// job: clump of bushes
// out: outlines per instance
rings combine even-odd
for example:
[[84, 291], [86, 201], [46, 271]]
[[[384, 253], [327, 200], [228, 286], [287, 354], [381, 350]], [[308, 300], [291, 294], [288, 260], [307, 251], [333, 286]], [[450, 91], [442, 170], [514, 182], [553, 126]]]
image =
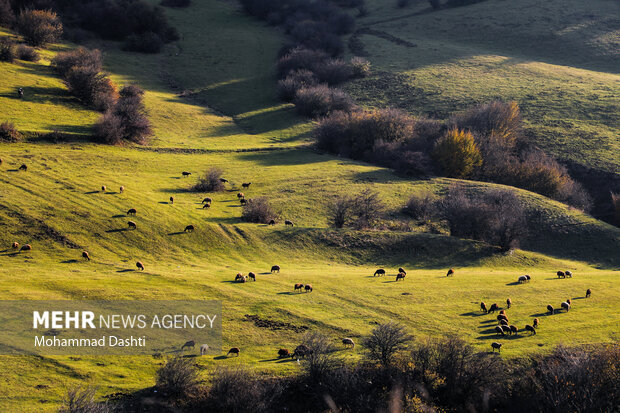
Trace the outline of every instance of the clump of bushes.
[[284, 79], [281, 79], [278, 83], [278, 95], [280, 99], [286, 102], [291, 102], [295, 97], [297, 91], [303, 88], [315, 86], [318, 84], [318, 80], [314, 73], [306, 69], [300, 69], [289, 73]]
[[192, 186], [191, 190], [195, 192], [217, 192], [225, 190], [224, 182], [222, 182], [222, 176], [223, 172], [220, 168], [212, 167], [203, 176], [198, 179], [198, 182]]
[[61, 38], [63, 31], [63, 26], [57, 14], [50, 10], [25, 10], [20, 13], [17, 23], [17, 30], [24, 38], [29, 45], [34, 46], [45, 46], [46, 44], [55, 42]]
[[478, 147], [475, 142], [473, 135], [469, 132], [457, 129], [451, 129], [438, 141], [433, 153], [433, 155], [443, 170], [446, 176], [463, 179], [472, 177], [476, 171], [482, 164], [482, 156]]
[[14, 124], [9, 122], [4, 122], [0, 124], [0, 142], [17, 142], [21, 140], [22, 136], [20, 132], [16, 129]]
[[116, 410], [109, 404], [105, 402], [98, 402], [95, 400], [96, 388], [90, 386], [86, 387], [74, 387], [69, 389], [58, 411], [60, 413], [111, 413]]
[[98, 72], [102, 70], [103, 60], [101, 52], [97, 49], [88, 49], [83, 47], [79, 47], [76, 49], [71, 51], [58, 53], [51, 61], [51, 68], [62, 77], [64, 77], [74, 68], [86, 68], [94, 72]]
[[14, 61], [16, 57], [15, 46], [10, 40], [6, 38], [2, 38], [0, 41], [0, 62], [6, 62], [10, 63]]
[[150, 122], [147, 117], [143, 101], [143, 96], [144, 92], [138, 87], [134, 85], [130, 85], [121, 89], [118, 99], [110, 111], [104, 114], [95, 125], [95, 136], [98, 141], [109, 144], [120, 144], [126, 141], [141, 144], [146, 144], [148, 138], [152, 133]]
[[350, 62], [351, 68], [351, 73], [352, 77], [357, 78], [367, 77], [371, 71], [371, 64], [367, 59], [357, 56], [352, 58]]
[[198, 387], [199, 381], [198, 370], [191, 358], [175, 357], [168, 360], [161, 368], [157, 370], [156, 377], [156, 387], [167, 395], [174, 397], [182, 397], [190, 395]]
[[315, 86], [305, 87], [298, 90], [295, 96], [294, 101], [297, 112], [302, 115], [312, 118], [316, 118], [328, 115], [330, 113], [338, 111], [349, 112], [354, 105], [351, 99], [346, 93], [339, 89], [331, 88], [325, 85], [317, 85]]
[[432, 218], [436, 215], [436, 207], [437, 197], [433, 194], [429, 192], [422, 192], [413, 195], [409, 198], [402, 211], [407, 215], [417, 220], [426, 221]]
[[40, 56], [38, 52], [32, 47], [23, 44], [18, 46], [16, 51], [18, 59], [32, 62], [36, 62], [40, 60]]
[[133, 34], [128, 36], [123, 47], [123, 50], [137, 52], [153, 54], [160, 52], [164, 45], [164, 42], [160, 36], [152, 32], [144, 32], [146, 33]]
[[385, 210], [385, 206], [376, 192], [367, 189], [354, 196], [348, 195], [338, 196], [330, 205], [330, 224], [336, 228], [342, 228], [346, 226], [352, 227], [358, 229], [366, 229], [371, 228], [376, 225], [382, 216]]
[[259, 197], [249, 200], [245, 205], [244, 204], [241, 219], [247, 222], [268, 224], [272, 220], [277, 219], [278, 215], [270, 203], [267, 197]]

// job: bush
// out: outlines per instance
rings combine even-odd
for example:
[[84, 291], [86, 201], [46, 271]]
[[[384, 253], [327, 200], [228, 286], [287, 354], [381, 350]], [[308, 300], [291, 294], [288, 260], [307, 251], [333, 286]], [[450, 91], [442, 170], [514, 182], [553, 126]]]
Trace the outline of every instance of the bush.
[[221, 179], [223, 172], [220, 168], [213, 167], [206, 171], [204, 176], [198, 179], [198, 182], [192, 186], [191, 190], [195, 192], [216, 192], [223, 191], [225, 188], [224, 184]]
[[363, 343], [368, 352], [367, 355], [371, 360], [381, 363], [385, 368], [391, 366], [398, 352], [404, 350], [413, 337], [406, 332], [404, 326], [391, 322], [387, 323], [381, 324], [374, 328], [369, 336], [364, 338]]
[[115, 103], [117, 96], [116, 87], [105, 74], [97, 72], [91, 68], [85, 67], [73, 67], [66, 75], [64, 81], [68, 88], [69, 92], [75, 96], [86, 105], [103, 112], [109, 110]]
[[353, 196], [346, 195], [337, 197], [329, 207], [330, 213], [330, 224], [336, 228], [342, 228], [345, 226], [350, 226], [359, 229], [365, 229], [373, 227], [381, 217], [385, 208], [377, 193], [367, 189], [357, 195]]
[[56, 13], [48, 10], [26, 10], [21, 12], [17, 24], [17, 30], [24, 38], [29, 45], [34, 46], [43, 46], [49, 43], [55, 42], [61, 38], [63, 31], [63, 27], [61, 22]]
[[329, 338], [318, 332], [310, 332], [305, 334], [302, 340], [302, 344], [306, 346], [309, 350], [303, 359], [303, 365], [305, 373], [310, 382], [314, 384], [319, 383], [331, 371], [335, 364], [335, 361], [331, 355], [334, 349]]
[[342, 228], [350, 221], [353, 210], [354, 202], [353, 198], [345, 195], [337, 197], [334, 201], [330, 206], [330, 225], [336, 228]]
[[523, 206], [519, 199], [511, 191], [503, 190], [493, 190], [481, 194], [477, 193], [467, 194], [461, 186], [455, 186], [450, 189], [444, 198], [440, 201], [439, 206], [441, 217], [447, 221], [450, 231], [450, 235], [465, 238], [471, 238], [484, 241], [490, 244], [498, 246], [504, 251], [516, 248], [526, 232], [527, 225]]
[[8, 122], [4, 122], [0, 124], [0, 142], [17, 142], [22, 139], [22, 135], [18, 132], [13, 123]]
[[25, 61], [36, 62], [40, 61], [40, 56], [38, 52], [33, 48], [22, 44], [23, 45], [19, 45], [17, 49], [17, 53], [18, 59]]
[[457, 129], [452, 129], [447, 132], [445, 136], [438, 141], [433, 153], [434, 156], [443, 169], [447, 176], [457, 178], [463, 179], [472, 177], [476, 171], [482, 164], [482, 157], [480, 152], [471, 133]]
[[280, 99], [286, 102], [291, 102], [299, 89], [306, 87], [314, 86], [318, 84], [318, 80], [312, 71], [301, 69], [289, 73], [286, 77], [278, 82], [278, 95]]
[[330, 85], [335, 85], [343, 82], [351, 78], [352, 72], [350, 65], [339, 59], [328, 59], [315, 65], [314, 72], [321, 83], [326, 83]]
[[145, 32], [147, 33], [133, 34], [127, 37], [124, 45], [123, 50], [136, 52], [147, 53], [152, 54], [159, 53], [163, 47], [164, 43], [162, 39], [159, 35], [152, 32]]
[[258, 197], [250, 200], [244, 205], [241, 217], [243, 221], [255, 223], [259, 223], [268, 224], [271, 220], [275, 220], [278, 214], [275, 211], [270, 204], [267, 197]]
[[411, 196], [403, 209], [403, 212], [408, 215], [417, 220], [426, 221], [437, 215], [437, 197], [433, 194], [429, 192], [423, 192]]
[[346, 93], [339, 89], [330, 88], [325, 85], [319, 85], [299, 89], [295, 97], [294, 103], [299, 114], [313, 118], [324, 116], [336, 111], [340, 111], [349, 112], [353, 107], [353, 103], [351, 99]]
[[455, 116], [451, 121], [456, 127], [463, 130], [470, 131], [476, 135], [489, 137], [489, 136], [506, 141], [508, 145], [514, 146], [521, 134], [521, 124], [522, 124], [519, 106], [516, 102], [505, 102], [497, 100], [489, 103], [477, 106], [469, 110], [462, 114]]
[[111, 406], [106, 403], [102, 403], [96, 402], [95, 397], [96, 389], [92, 387], [74, 387], [68, 391], [62, 405], [57, 412], [62, 413], [111, 413], [114, 411]]
[[97, 49], [91, 50], [83, 47], [79, 47], [76, 49], [71, 51], [58, 53], [51, 61], [51, 66], [55, 72], [59, 74], [62, 77], [66, 77], [73, 68], [85, 68], [92, 72], [101, 72], [103, 65], [103, 58], [101, 52]]
[[186, 7], [190, 6], [191, 2], [191, 0], [162, 0], [160, 4], [163, 6], [168, 7], [172, 7], [179, 8]]
[[150, 123], [147, 117], [142, 99], [144, 93], [138, 86], [130, 85], [120, 90], [119, 97], [111, 111], [103, 115], [99, 120], [95, 126], [95, 136], [99, 141], [110, 144], [119, 144], [124, 141], [128, 141], [140, 144], [145, 144], [148, 138], [152, 133]]
[[187, 396], [193, 392], [198, 386], [199, 381], [198, 372], [194, 362], [190, 359], [179, 357], [175, 357], [168, 360], [161, 368], [157, 370], [156, 377], [156, 387], [167, 395], [178, 397], [182, 397]]
[[0, 39], [0, 62], [8, 62], [10, 63], [14, 61], [16, 57], [15, 47], [13, 43], [9, 40], [5, 38]]
[[371, 64], [367, 59], [360, 57], [355, 57], [351, 58], [350, 62], [351, 70], [351, 76], [354, 78], [361, 78], [366, 77], [370, 74], [371, 68]]
[[321, 51], [308, 49], [303, 47], [295, 47], [289, 51], [278, 60], [276, 65], [279, 77], [285, 77], [291, 72], [303, 69], [314, 71], [316, 66], [328, 58], [327, 54]]

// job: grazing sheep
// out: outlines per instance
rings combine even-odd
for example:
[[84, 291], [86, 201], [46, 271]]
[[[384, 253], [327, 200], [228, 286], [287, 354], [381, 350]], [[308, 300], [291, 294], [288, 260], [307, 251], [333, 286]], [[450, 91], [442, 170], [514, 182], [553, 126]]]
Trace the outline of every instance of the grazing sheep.
[[27, 171], [27, 167], [28, 168], [26, 164], [22, 164], [19, 168], [19, 170]]
[[495, 330], [497, 334], [499, 334], [504, 335], [504, 331], [501, 326], [499, 326], [499, 325], [495, 327]]
[[195, 347], [195, 341], [193, 340], [189, 340], [191, 341], [187, 341], [181, 348], [181, 351], [183, 351], [186, 347], [194, 349]]
[[447, 273], [448, 278], [449, 276], [453, 276], [455, 271], [451, 268], [450, 268]]
[[485, 303], [483, 302], [481, 302], [480, 305], [481, 310], [486, 313], [488, 313], [488, 310]]
[[173, 204], [174, 202], [174, 197], [170, 196], [169, 199], [170, 203]]
[[235, 282], [244, 283], [247, 281], [247, 276], [245, 276], [241, 273], [238, 273], [235, 278]]
[[234, 347], [230, 349], [227, 354], [227, 358], [230, 354], [236, 354], [238, 357], [240, 353], [240, 349], [236, 347]]
[[190, 225], [192, 224], [185, 226], [184, 232], [193, 232], [195, 229], [194, 225]]
[[526, 278], [528, 282], [531, 280], [531, 276], [529, 275], [525, 275]]
[[275, 220], [273, 219], [271, 219], [268, 224], [268, 225], [273, 226], [276, 224]]
[[213, 200], [209, 197], [207, 197], [203, 199], [202, 202], [203, 203], [211, 203], [212, 201]]
[[202, 344], [200, 347], [200, 354], [201, 356], [206, 354], [207, 353], [209, 349], [209, 345], [205, 344]]
[[494, 352], [496, 348], [499, 351], [497, 352], [501, 352], [502, 343], [494, 342], [492, 344], [491, 342], [492, 351]]
[[400, 273], [406, 274], [406, 272], [401, 266], [398, 270], [399, 274]]
[[290, 353], [288, 349], [283, 348], [278, 350], [278, 358], [290, 357]]
[[239, 273], [236, 274], [235, 281], [236, 281], [242, 278], [243, 276], [243, 274], [239, 272]]
[[528, 281], [527, 276], [523, 275], [518, 277], [518, 283], [520, 284], [524, 283]]
[[254, 281], [256, 281], [256, 274], [252, 272], [249, 272], [248, 277]]
[[246, 205], [248, 201], [244, 198], [242, 198], [239, 200], [241, 205]]
[[17, 242], [13, 242], [12, 247], [14, 249], [18, 249], [19, 247], [19, 243]]
[[306, 345], [302, 344], [298, 346], [297, 346], [292, 356], [293, 360], [295, 358], [299, 359], [304, 357], [309, 354], [310, 354], [310, 350]]
[[497, 317], [497, 319], [498, 321], [503, 320], [508, 320], [507, 316], [504, 314], [499, 314]]
[[506, 302], [507, 304], [507, 308], [510, 309], [512, 304], [512, 302], [510, 298], [507, 298]]
[[513, 334], [517, 335], [518, 333], [518, 328], [515, 326], [514, 325], [510, 325], [509, 327], [512, 334]]
[[144, 270], [144, 266], [139, 260], [136, 264], [136, 267], [140, 270]]
[[534, 336], [536, 333], [536, 331], [534, 327], [530, 325], [525, 325], [525, 330], [531, 332]]
[[506, 311], [503, 309], [502, 308], [499, 312], [499, 314], [506, 315]]
[[277, 272], [279, 273], [281, 268], [280, 267], [279, 265], [273, 265], [271, 268], [271, 269], [270, 273]]
[[533, 326], [534, 328], [538, 328], [539, 326], [539, 319], [537, 318], [536, 317], [533, 321]]
[[508, 325], [501, 325], [499, 326], [503, 331], [505, 333], [511, 334], [511, 331]]
[[211, 204], [210, 203], [206, 203], [205, 205], [204, 203], [203, 209], [206, 209], [211, 207]]
[[289, 226], [293, 227], [294, 225], [294, 223], [293, 222], [289, 220], [285, 220], [285, 226]]
[[301, 293], [305, 285], [300, 283], [296, 283], [294, 286], [294, 291], [295, 291], [299, 290]]
[[552, 315], [554, 314], [554, 310], [553, 306], [549, 305], [547, 305], [547, 309], [550, 314]]
[[23, 88], [19, 87], [17, 92], [18, 94], [18, 98], [20, 98], [20, 99], [24, 97], [24, 93]]
[[123, 193], [125, 188], [123, 187], [125, 186], [120, 186], [119, 191], [121, 193]]
[[135, 229], [133, 230], [137, 229], [137, 227], [136, 223], [132, 221], [128, 221], [128, 228], [131, 229]]
[[102, 192], [105, 192], [107, 188], [105, 187], [107, 186], [103, 185], [101, 187]]
[[495, 303], [493, 303], [489, 309], [489, 313], [494, 313], [494, 312], [499, 310], [499, 308], [497, 304]]
[[30, 244], [26, 244], [22, 246], [19, 250], [20, 252], [23, 251], [28, 251], [32, 250], [32, 246]]
[[313, 289], [312, 285], [308, 284], [306, 284], [304, 288], [306, 292], [312, 292], [313, 290]]
[[572, 278], [572, 272], [568, 270], [564, 272], [566, 277], [568, 277]]
[[351, 346], [352, 349], [353, 347], [354, 349], [355, 345], [354, 341], [350, 338], [344, 338], [343, 337], [342, 342], [345, 347]]
[[87, 251], [83, 251], [82, 253], [82, 257], [87, 260], [90, 261], [90, 257], [88, 252]]
[[132, 208], [127, 211], [127, 215], [133, 215], [135, 216], [137, 212], [138, 211], [134, 208]]
[[557, 274], [558, 278], [566, 278], [566, 274], [563, 271], [559, 271], [555, 274]]
[[245, 188], [249, 188], [250, 184], [251, 186], [251, 181], [250, 183], [242, 183], [242, 187]]
[[406, 274], [402, 273], [398, 273], [396, 276], [396, 281], [403, 280], [404, 282]]
[[192, 174], [189, 172], [183, 171], [182, 174], [183, 177], [187, 177]]
[[386, 274], [386, 271], [383, 269], [377, 269], [373, 275], [374, 276], [381, 276]]
[[220, 182], [224, 183], [228, 183], [228, 180], [224, 178], [220, 178]]
[[565, 301], [570, 305], [572, 305], [572, 302], [570, 298]]
[[587, 289], [586, 294], [586, 298], [589, 298], [591, 295], [591, 289]]
[[570, 309], [570, 304], [568, 302], [564, 302], [562, 303], [561, 304], [561, 308], [565, 310], [566, 310], [567, 313]]
[[244, 194], [241, 192], [240, 191], [237, 195], [237, 198], [244, 198]]
[[505, 326], [509, 325], [509, 321], [506, 319], [500, 319], [499, 321], [499, 325], [501, 326]]

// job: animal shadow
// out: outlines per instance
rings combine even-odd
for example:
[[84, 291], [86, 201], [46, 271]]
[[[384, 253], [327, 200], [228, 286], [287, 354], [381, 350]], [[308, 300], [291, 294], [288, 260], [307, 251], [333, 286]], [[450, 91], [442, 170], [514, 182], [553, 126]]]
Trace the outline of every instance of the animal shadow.
[[224, 355], [219, 355], [221, 356], [214, 357], [214, 360], [224, 360], [228, 359], [228, 357]]
[[116, 229], [106, 230], [106, 233], [110, 233], [121, 232], [128, 231], [128, 229], [126, 228], [120, 228]]
[[183, 231], [178, 231], [176, 232], [169, 233], [166, 235], [171, 235], [169, 236], [175, 235], [179, 235], [187, 233]]
[[102, 192], [100, 191], [88, 191], [90, 192], [85, 192], [85, 194], [94, 194]]
[[517, 281], [514, 282], [508, 283], [505, 285], [510, 286], [519, 285], [523, 283], [520, 283]]
[[122, 270], [117, 270], [117, 273], [121, 273], [132, 272], [137, 271], [133, 269], [120, 269]]
[[123, 218], [127, 216], [124, 214], [115, 214], [117, 215], [113, 215], [112, 218]]
[[289, 292], [282, 292], [276, 293], [279, 295], [298, 295], [299, 293], [292, 292], [288, 291]]
[[478, 312], [473, 311], [466, 313], [459, 314], [461, 315], [459, 316], [468, 316], [477, 317], [486, 315], [486, 314], [482, 312]]
[[79, 261], [76, 259], [71, 259], [67, 260], [61, 261], [61, 263], [66, 263], [64, 264], [72, 263], [76, 263]]

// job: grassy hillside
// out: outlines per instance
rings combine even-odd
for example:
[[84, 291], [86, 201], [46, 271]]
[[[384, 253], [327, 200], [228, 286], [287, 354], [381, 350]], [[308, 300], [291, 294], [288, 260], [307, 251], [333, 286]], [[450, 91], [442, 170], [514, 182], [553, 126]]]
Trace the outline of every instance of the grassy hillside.
[[[509, 296], [514, 304], [508, 315], [520, 327], [539, 316], [542, 325], [538, 335], [504, 338], [503, 356], [510, 357], [546, 350], [559, 343], [581, 344], [613, 341], [619, 322], [620, 290], [614, 286], [620, 265], [620, 230], [556, 202], [525, 191], [517, 191], [529, 208], [541, 211], [541, 219], [530, 223], [531, 233], [523, 248], [505, 256], [486, 244], [416, 230], [409, 232], [332, 230], [327, 227], [327, 205], [334, 196], [370, 188], [379, 192], [390, 210], [390, 220], [404, 219], [399, 210], [412, 193], [429, 190], [441, 194], [455, 181], [442, 178], [414, 181], [396, 175], [390, 170], [314, 152], [306, 147], [309, 125], [275, 100], [272, 62], [283, 38], [271, 29], [239, 13], [233, 3], [208, 0], [184, 10], [167, 11], [182, 33], [182, 40], [168, 46], [163, 54], [148, 56], [122, 52], [116, 43], [93, 43], [105, 51], [106, 67], [117, 84], [136, 82], [147, 90], [146, 103], [157, 134], [149, 147], [110, 147], [81, 142], [54, 144], [33, 140], [18, 144], [0, 144], [0, 299], [223, 299], [224, 317], [224, 347], [239, 346], [243, 350], [240, 358], [202, 357], [196, 361], [207, 369], [220, 365], [248, 364], [260, 371], [282, 375], [298, 370], [298, 364], [275, 359], [277, 348], [296, 346], [303, 333], [258, 327], [245, 314], [323, 332], [335, 340], [347, 335], [357, 340], [377, 323], [396, 318], [419, 338], [455, 333], [465, 337], [479, 349], [488, 349], [494, 317], [477, 312], [479, 301], [503, 303]], [[100, 386], [99, 395], [134, 391], [152, 385], [161, 359], [148, 357], [1, 357], [4, 369], [0, 370], [0, 409], [10, 411], [55, 411], [68, 386], [92, 382]], [[44, 132], [56, 129], [85, 134], [99, 114], [84, 109], [68, 95], [46, 65], [54, 52], [72, 45], [58, 45], [45, 52], [46, 60], [39, 63], [0, 63], [0, 120], [9, 119], [25, 132]], [[242, 223], [236, 195], [241, 182], [254, 182], [245, 196], [267, 195], [284, 218], [295, 221], [295, 229]], [[220, 166], [231, 183], [226, 191], [212, 195], [214, 202], [210, 211], [200, 208], [203, 195], [187, 191], [198, 175], [212, 166]], [[16, 86], [40, 84], [41, 93], [23, 103], [13, 96]], [[391, 275], [400, 265], [408, 269], [407, 281], [394, 283], [394, 276], [371, 277], [376, 267], [386, 267]], [[556, 306], [568, 297], [575, 299], [572, 311], [551, 316], [542, 315], [548, 303]], [[237, 272], [257, 272], [257, 283], [237, 284], [231, 282]], [[137, 208], [137, 231], [126, 231], [127, 209]], [[9, 247], [13, 241], [32, 244], [33, 252], [15, 254]], [[308, 294], [293, 294], [295, 282], [311, 283], [315, 290]], [[554, 274], [559, 268], [573, 270], [573, 279], [558, 280]], [[515, 279], [526, 272], [534, 278], [529, 285], [515, 285]], [[340, 351], [341, 356], [357, 360], [364, 350]], [[463, 181], [474, 191], [496, 185]], [[198, 228], [194, 233], [178, 233], [190, 222]], [[267, 274], [272, 264], [282, 265], [281, 274]], [[145, 263], [145, 272], [133, 271], [137, 259]], [[90, 251], [92, 262], [79, 259], [83, 249]], [[455, 278], [444, 277], [448, 266], [457, 269]], [[582, 299], [587, 288], [593, 289], [592, 299]], [[16, 171], [23, 162], [29, 164], [28, 172]], [[182, 179], [181, 170], [194, 173]]]
[[620, 32], [617, 3], [606, 0], [588, 2], [555, 0], [546, 2], [526, 1], [508, 3], [498, 0], [489, 0], [469, 6], [432, 11], [427, 1], [418, 1], [403, 9], [378, 1], [369, 1], [369, 15], [359, 20], [360, 29], [351, 43], [352, 52], [366, 54], [376, 70], [373, 76], [350, 84], [349, 91], [364, 104], [371, 106], [394, 106], [422, 115], [443, 118], [477, 104], [498, 98], [517, 101], [521, 107], [530, 139], [544, 149], [561, 158], [615, 172], [620, 169], [620, 117], [620, 79], [618, 75]]

